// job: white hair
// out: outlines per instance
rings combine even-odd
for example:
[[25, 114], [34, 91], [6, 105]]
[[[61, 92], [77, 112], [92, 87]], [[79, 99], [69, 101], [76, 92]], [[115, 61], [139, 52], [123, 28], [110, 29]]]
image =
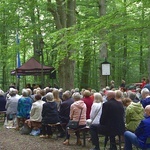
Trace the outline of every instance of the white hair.
[[27, 89], [22, 89], [22, 95], [26, 97], [29, 96], [29, 91], [28, 93]]
[[144, 88], [141, 90], [141, 94], [149, 94], [150, 92], [147, 88]]
[[81, 94], [79, 92], [75, 92], [72, 96], [73, 99], [76, 100], [80, 100], [81, 98]]
[[46, 95], [46, 100], [49, 101], [53, 101], [54, 97], [52, 92], [48, 92]]

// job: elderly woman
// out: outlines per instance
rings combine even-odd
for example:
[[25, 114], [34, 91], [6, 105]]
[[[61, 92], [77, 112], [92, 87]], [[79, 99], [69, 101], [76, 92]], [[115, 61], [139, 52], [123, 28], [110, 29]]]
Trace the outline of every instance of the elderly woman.
[[90, 117], [91, 118], [87, 120], [87, 124], [99, 124], [100, 116], [101, 118], [102, 109], [103, 99], [101, 94], [96, 92], [97, 93], [94, 93], [93, 97], [94, 95], [94, 100], [93, 104], [91, 108]]
[[24, 126], [25, 120], [26, 120], [30, 118], [30, 114], [32, 103], [32, 101], [30, 97], [28, 97], [29, 95], [28, 91], [25, 89], [23, 89], [22, 92], [22, 97], [20, 98], [18, 102], [17, 113], [17, 119], [18, 127], [17, 125], [16, 130], [20, 130], [19, 129], [21, 122]]
[[[82, 128], [86, 126], [86, 105], [82, 99], [81, 101], [81, 97], [80, 93], [76, 92], [75, 92], [72, 97], [73, 97], [73, 98], [75, 102], [71, 105], [70, 110], [70, 119], [75, 121], [79, 121], [79, 125], [77, 129], [80, 128]], [[70, 135], [67, 129], [66, 134], [66, 140], [62, 143], [65, 145], [69, 145], [69, 141]], [[77, 138], [77, 142], [76, 143], [77, 145], [81, 145], [80, 136], [79, 130], [78, 132], [76, 129], [75, 133]], [[81, 114], [81, 118], [80, 116]], [[80, 117], [80, 121], [79, 119]]]
[[6, 108], [7, 125], [7, 128], [10, 128], [15, 127], [16, 123], [17, 108], [18, 104], [19, 97], [16, 95], [17, 93], [16, 89], [14, 89], [12, 88], [9, 92], [9, 98], [7, 100], [5, 108]]
[[53, 93], [50, 92], [46, 94], [46, 100], [47, 102], [43, 104], [42, 115], [42, 134], [39, 136], [42, 138], [49, 138], [51, 137], [53, 133], [52, 134], [51, 126], [47, 125], [50, 124], [55, 124], [59, 122], [59, 115], [57, 109], [57, 104], [54, 100], [54, 98]]
[[38, 135], [40, 132], [41, 123], [42, 119], [42, 111], [43, 105], [45, 102], [41, 100], [41, 96], [40, 94], [36, 94], [35, 97], [35, 101], [32, 105], [30, 113], [30, 119], [26, 120], [26, 122], [31, 129], [32, 127], [32, 133], [31, 131], [30, 135]]
[[0, 88], [0, 111], [6, 111], [5, 104], [6, 106], [6, 99], [4, 95], [4, 93]]

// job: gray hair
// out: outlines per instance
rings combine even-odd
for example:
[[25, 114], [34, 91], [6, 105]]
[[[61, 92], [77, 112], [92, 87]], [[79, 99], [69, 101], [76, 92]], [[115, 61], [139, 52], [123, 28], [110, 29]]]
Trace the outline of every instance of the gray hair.
[[29, 93], [26, 89], [22, 89], [22, 96], [26, 97], [29, 96]]
[[75, 92], [72, 96], [72, 98], [76, 101], [81, 99], [81, 94], [79, 92]]
[[142, 98], [146, 98], [150, 93], [150, 92], [147, 88], [143, 88], [141, 91], [141, 94]]
[[68, 90], [64, 92], [62, 96], [63, 99], [66, 100], [70, 98], [71, 96], [71, 92]]
[[52, 92], [48, 92], [46, 95], [46, 99], [49, 103], [49, 101], [53, 101], [54, 97]]
[[147, 88], [143, 88], [141, 91], [141, 95], [145, 94], [149, 94], [150, 92]]

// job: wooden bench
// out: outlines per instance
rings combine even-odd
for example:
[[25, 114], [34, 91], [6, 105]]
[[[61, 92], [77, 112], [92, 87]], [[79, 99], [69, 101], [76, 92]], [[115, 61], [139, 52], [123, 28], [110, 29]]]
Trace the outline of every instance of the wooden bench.
[[86, 146], [86, 139], [89, 132], [89, 126], [85, 126], [85, 127], [77, 129], [73, 129], [67, 128], [67, 129], [69, 133], [73, 132], [73, 133], [77, 131], [79, 131], [81, 133], [81, 137], [83, 140], [83, 146]]
[[7, 111], [0, 111], [0, 120], [3, 124], [5, 122], [6, 112]]
[[53, 131], [56, 135], [56, 139], [58, 139], [58, 135], [59, 131], [58, 130], [58, 125], [59, 127], [61, 125], [59, 121], [58, 123], [52, 124], [48, 124], [48, 127], [49, 125], [52, 129], [52, 133]]

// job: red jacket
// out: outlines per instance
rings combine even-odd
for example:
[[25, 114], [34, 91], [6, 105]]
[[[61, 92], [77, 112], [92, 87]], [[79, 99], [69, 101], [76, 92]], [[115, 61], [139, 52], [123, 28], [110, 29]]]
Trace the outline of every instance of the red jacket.
[[86, 105], [87, 108], [86, 113], [86, 119], [90, 119], [90, 115], [91, 107], [93, 103], [93, 100], [89, 97], [84, 97], [83, 100]]

